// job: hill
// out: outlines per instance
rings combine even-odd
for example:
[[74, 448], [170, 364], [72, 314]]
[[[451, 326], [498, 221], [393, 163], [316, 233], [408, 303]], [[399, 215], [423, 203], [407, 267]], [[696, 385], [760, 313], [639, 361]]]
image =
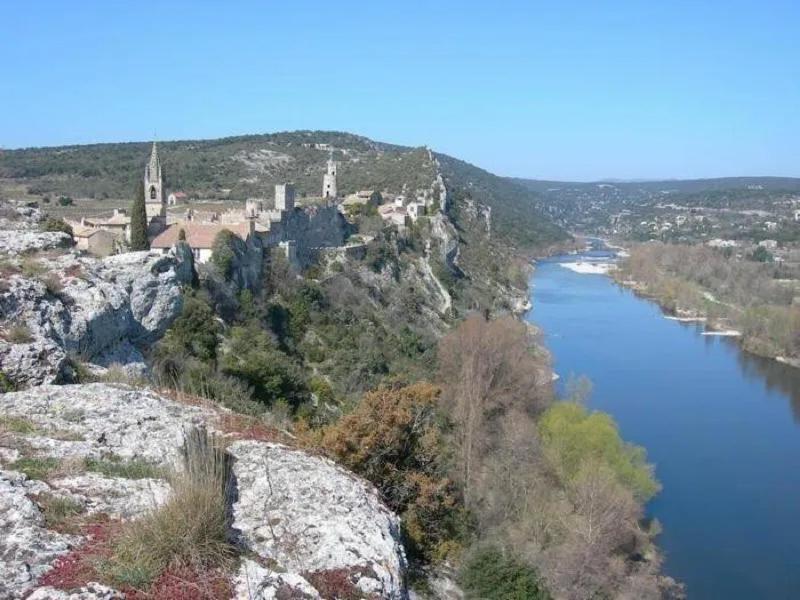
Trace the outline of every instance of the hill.
[[[331, 154], [339, 163], [339, 192], [345, 195], [365, 188], [397, 193], [408, 193], [428, 188], [440, 169], [449, 187], [492, 208], [496, 234], [507, 237], [514, 246], [543, 245], [562, 238], [566, 235], [535, 210], [536, 194], [525, 187], [448, 156], [431, 152], [425, 148], [413, 148], [378, 142], [349, 133], [320, 131], [296, 131], [205, 140], [187, 140], [158, 142], [167, 190], [183, 190], [195, 198], [242, 201], [248, 197], [272, 197], [274, 183], [293, 181], [301, 198], [318, 196], [326, 160]], [[25, 193], [34, 199], [59, 196], [124, 201], [131, 197], [149, 154], [149, 141], [8, 150], [0, 153], [0, 195], [11, 197]]]

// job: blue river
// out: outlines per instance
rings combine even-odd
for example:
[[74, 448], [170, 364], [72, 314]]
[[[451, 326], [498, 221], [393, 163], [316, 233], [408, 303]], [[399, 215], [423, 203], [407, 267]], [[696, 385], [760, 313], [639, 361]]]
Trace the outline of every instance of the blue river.
[[[689, 599], [723, 599], [800, 598], [800, 370], [741, 351], [733, 339], [702, 335], [703, 326], [666, 320], [658, 306], [614, 284], [608, 276], [575, 273], [559, 263], [578, 260], [574, 255], [539, 262], [532, 280], [530, 320], [542, 329], [562, 386], [570, 376], [587, 376], [594, 385], [589, 407], [613, 414], [625, 439], [646, 448], [664, 490], [648, 505], [648, 514], [661, 522], [664, 531], [657, 540], [666, 557], [665, 572], [686, 584]], [[600, 250], [589, 253], [590, 257], [608, 256]]]

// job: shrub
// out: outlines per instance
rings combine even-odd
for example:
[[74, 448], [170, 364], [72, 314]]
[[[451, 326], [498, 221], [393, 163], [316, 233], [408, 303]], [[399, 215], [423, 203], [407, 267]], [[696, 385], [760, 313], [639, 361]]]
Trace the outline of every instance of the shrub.
[[253, 387], [253, 398], [270, 406], [282, 398], [294, 408], [307, 401], [309, 397], [304, 375], [300, 367], [284, 353], [280, 351], [267, 333], [256, 326], [236, 327], [232, 329], [224, 354], [220, 360], [220, 366], [223, 373], [240, 379]]
[[646, 454], [643, 448], [624, 442], [621, 438], [616, 424], [611, 416], [600, 412], [590, 412], [583, 406], [575, 402], [557, 402], [543, 414], [539, 424], [539, 431], [546, 454], [565, 482], [569, 483], [576, 479], [585, 465], [592, 461], [608, 466], [620, 483], [628, 489], [641, 501], [646, 501], [658, 492], [659, 485], [653, 474], [653, 467], [646, 462]]
[[317, 442], [341, 463], [372, 482], [380, 489], [386, 502], [396, 511], [402, 513], [405, 533], [411, 552], [427, 558], [442, 558], [443, 549], [452, 547], [451, 541], [460, 535], [459, 528], [464, 522], [459, 508], [457, 492], [444, 474], [446, 458], [440, 426], [435, 408], [440, 390], [429, 384], [423, 383], [396, 389], [383, 388], [367, 393], [353, 411], [322, 431]]
[[459, 581], [468, 599], [481, 600], [548, 600], [550, 596], [540, 581], [535, 570], [513, 558], [506, 556], [496, 548], [486, 547], [473, 552], [464, 563], [459, 574]]
[[62, 232], [67, 233], [71, 238], [74, 234], [72, 227], [62, 219], [50, 217], [42, 224], [42, 230], [46, 232]]
[[213, 311], [209, 305], [195, 295], [187, 294], [184, 299], [182, 311], [158, 346], [156, 354], [164, 359], [181, 353], [185, 353], [203, 360], [211, 360], [216, 357], [217, 337], [221, 332], [221, 328]]

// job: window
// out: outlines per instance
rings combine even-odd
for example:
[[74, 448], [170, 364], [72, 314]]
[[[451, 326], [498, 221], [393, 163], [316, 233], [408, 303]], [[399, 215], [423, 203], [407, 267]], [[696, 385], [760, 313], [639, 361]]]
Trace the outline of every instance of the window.
[[151, 200], [155, 200], [156, 198], [156, 190], [155, 186], [151, 186], [150, 191], [150, 198]]

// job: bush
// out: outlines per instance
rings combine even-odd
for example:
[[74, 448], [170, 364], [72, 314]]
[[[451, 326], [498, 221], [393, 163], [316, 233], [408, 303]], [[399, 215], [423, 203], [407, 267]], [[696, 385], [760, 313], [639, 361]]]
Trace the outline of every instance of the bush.
[[302, 369], [284, 353], [280, 351], [267, 333], [254, 324], [248, 327], [234, 327], [226, 344], [225, 351], [220, 360], [220, 368], [224, 374], [238, 378], [252, 386], [254, 399], [270, 406], [279, 400], [284, 400], [294, 409], [310, 399]]
[[188, 293], [184, 298], [184, 302], [181, 314], [175, 321], [157, 348], [157, 355], [165, 358], [176, 354], [185, 353], [203, 360], [212, 360], [216, 357], [217, 337], [221, 332], [221, 328], [211, 307], [201, 299]]
[[616, 424], [611, 416], [600, 412], [590, 412], [583, 406], [575, 402], [558, 402], [549, 408], [540, 419], [539, 430], [545, 452], [565, 483], [573, 482], [587, 464], [594, 462], [608, 467], [615, 475], [619, 482], [628, 489], [641, 501], [647, 501], [659, 491], [659, 485], [653, 474], [653, 467], [646, 462], [646, 454], [643, 448], [624, 442], [620, 436]]
[[42, 226], [42, 230], [46, 232], [62, 232], [66, 233], [72, 237], [74, 234], [72, 227], [63, 220], [64, 219], [53, 218], [51, 217], [46, 220]]
[[381, 491], [386, 502], [394, 510], [402, 514], [406, 541], [412, 554], [426, 558], [442, 558], [458, 545], [452, 542], [460, 537], [464, 519], [459, 507], [457, 491], [444, 473], [447, 456], [444, 446], [441, 428], [435, 408], [440, 390], [429, 384], [421, 383], [397, 389], [383, 388], [367, 393], [353, 411], [322, 431], [316, 443], [345, 466], [374, 483]]
[[496, 548], [488, 547], [475, 551], [465, 562], [460, 571], [459, 580], [467, 599], [482, 600], [548, 600], [550, 596], [540, 581], [535, 570], [513, 558], [506, 556]]

